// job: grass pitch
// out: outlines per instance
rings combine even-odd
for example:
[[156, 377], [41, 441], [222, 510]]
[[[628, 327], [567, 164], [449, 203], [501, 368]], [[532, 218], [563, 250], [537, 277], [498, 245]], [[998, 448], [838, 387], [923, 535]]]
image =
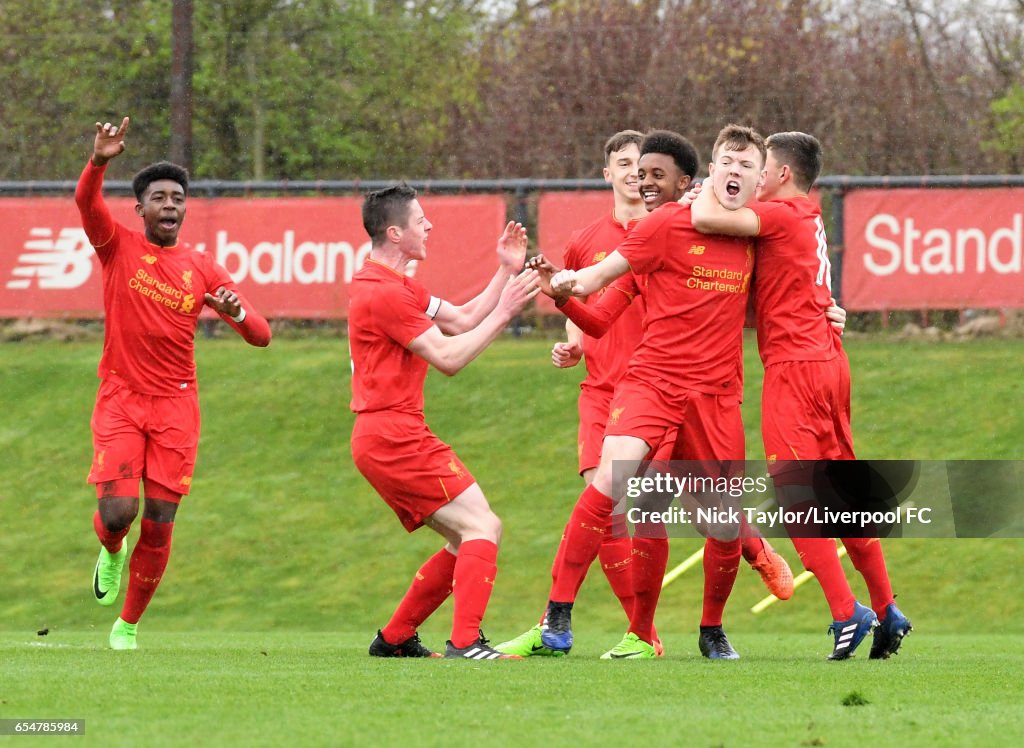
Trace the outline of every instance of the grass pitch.
[[[1024, 652], [1023, 544], [1019, 539], [887, 541], [886, 550], [895, 588], [916, 629], [900, 655], [887, 662], [826, 663], [828, 610], [813, 584], [756, 617], [749, 608], [765, 594], [754, 573], [742, 568], [727, 614], [726, 627], [743, 660], [709, 664], [695, 652], [701, 572], [689, 572], [664, 592], [658, 624], [670, 656], [657, 662], [609, 663], [595, 659], [619, 640], [625, 622], [598, 573], [585, 583], [574, 619], [579, 643], [569, 659], [483, 664], [370, 660], [364, 650], [403, 592], [413, 571], [440, 543], [424, 530], [408, 537], [350, 463], [347, 347], [342, 340], [277, 340], [264, 352], [227, 339], [198, 342], [204, 424], [195, 484], [179, 513], [169, 571], [140, 627], [140, 651], [120, 654], [104, 648], [116, 609], [98, 607], [88, 591], [97, 545], [90, 526], [95, 496], [84, 483], [91, 454], [88, 424], [100, 344], [33, 343], [0, 345], [0, 559], [0, 718], [86, 718], [84, 745], [536, 745], [545, 743], [723, 745], [1018, 745], [1024, 742], [1018, 683]], [[548, 362], [549, 340], [502, 341], [452, 380], [432, 373], [427, 382], [427, 418], [438, 435], [455, 446], [506, 523], [500, 572], [485, 627], [494, 642], [516, 635], [534, 623], [546, 596], [551, 557], [581, 482], [575, 474], [575, 372], [556, 371]], [[980, 341], [941, 345], [854, 338], [847, 343], [854, 374], [854, 434], [860, 456], [875, 459], [1018, 459], [1024, 439], [1019, 363], [1024, 357], [1023, 341]], [[748, 340], [746, 417], [749, 455], [759, 456], [759, 368]], [[442, 647], [450, 620], [450, 603], [420, 630], [427, 645]], [[700, 544], [674, 539], [670, 564], [677, 563]], [[775, 543], [799, 571], [789, 542]]]
[[568, 658], [482, 663], [429, 660], [378, 660], [365, 656], [366, 635], [295, 632], [208, 632], [152, 633], [136, 653], [111, 653], [92, 632], [57, 635], [45, 643], [0, 635], [0, 671], [5, 685], [0, 715], [86, 719], [85, 739], [53, 738], [78, 745], [415, 746], [547, 745], [856, 746], [882, 741], [899, 746], [1020, 745], [1024, 738], [1018, 678], [1024, 664], [1021, 636], [926, 634], [907, 644], [908, 652], [883, 663], [860, 658], [843, 663], [822, 662], [825, 640], [780, 632], [745, 635], [734, 640], [744, 655], [740, 661], [711, 663], [696, 654], [692, 636], [666, 635], [667, 657], [654, 661], [599, 661], [599, 637], [589, 637]]

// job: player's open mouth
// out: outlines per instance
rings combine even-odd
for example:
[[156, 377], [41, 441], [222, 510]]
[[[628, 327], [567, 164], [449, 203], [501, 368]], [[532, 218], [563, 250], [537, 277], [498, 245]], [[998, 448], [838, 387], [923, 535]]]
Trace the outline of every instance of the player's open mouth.
[[655, 190], [641, 190], [640, 192], [642, 199], [646, 202], [650, 202], [655, 201], [658, 197], [661, 191]]
[[161, 219], [158, 224], [162, 228], [166, 230], [172, 230], [178, 225], [178, 221], [175, 219]]
[[741, 189], [740, 184], [735, 181], [731, 180], [726, 183], [726, 192], [731, 196], [735, 196], [739, 194]]

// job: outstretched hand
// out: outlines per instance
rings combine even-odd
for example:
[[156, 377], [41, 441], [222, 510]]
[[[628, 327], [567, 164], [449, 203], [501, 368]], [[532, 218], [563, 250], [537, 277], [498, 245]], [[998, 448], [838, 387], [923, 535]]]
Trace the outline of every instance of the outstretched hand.
[[218, 312], [226, 315], [230, 317], [237, 317], [241, 312], [241, 303], [236, 292], [227, 290], [222, 286], [217, 289], [215, 294], [205, 293], [205, 299], [206, 303]]
[[498, 304], [505, 312], [509, 320], [515, 317], [539, 292], [537, 273], [535, 270], [525, 270], [518, 275], [510, 277], [501, 293]]
[[551, 281], [552, 276], [560, 270], [557, 268], [540, 253], [526, 262], [526, 268], [538, 271], [538, 282], [541, 292], [558, 302], [563, 302], [569, 298], [569, 294], [556, 294], [552, 288]]
[[523, 269], [528, 243], [527, 230], [521, 223], [509, 222], [498, 240], [497, 249], [500, 265], [511, 273], [518, 273]]
[[129, 117], [125, 116], [119, 126], [108, 123], [103, 124], [99, 122], [95, 123], [96, 134], [94, 144], [94, 152], [92, 156], [93, 163], [97, 166], [101, 166], [124, 151], [125, 147], [124, 139], [129, 127]]

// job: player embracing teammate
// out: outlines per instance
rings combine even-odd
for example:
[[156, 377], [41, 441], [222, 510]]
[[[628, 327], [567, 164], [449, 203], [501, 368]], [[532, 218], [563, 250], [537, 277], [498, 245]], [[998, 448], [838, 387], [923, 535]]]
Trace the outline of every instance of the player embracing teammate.
[[[765, 170], [757, 201], [739, 209], [722, 204], [715, 191], [703, 189], [691, 205], [694, 226], [704, 232], [756, 238], [756, 270], [753, 291], [759, 350], [765, 369], [762, 403], [762, 438], [780, 506], [793, 510], [816, 502], [811, 478], [815, 460], [854, 460], [850, 421], [850, 366], [837, 331], [823, 321], [821, 312], [832, 303], [828, 249], [820, 208], [807, 195], [821, 170], [822, 154], [818, 139], [803, 132], [781, 132], [768, 137]], [[871, 599], [870, 609], [855, 600], [831, 538], [801, 537], [805, 528], [794, 528], [791, 539], [805, 567], [815, 575], [825, 594], [833, 619], [830, 630], [835, 640], [831, 660], [847, 660], [868, 633], [874, 631], [870, 657], [879, 660], [896, 653], [912, 625], [896, 606], [880, 541], [876, 538], [841, 538], [852, 561], [865, 580]]]

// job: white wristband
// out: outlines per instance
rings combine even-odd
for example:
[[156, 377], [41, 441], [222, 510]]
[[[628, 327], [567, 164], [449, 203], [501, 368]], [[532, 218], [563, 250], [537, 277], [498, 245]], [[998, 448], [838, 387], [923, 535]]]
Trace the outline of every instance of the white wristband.
[[231, 319], [236, 323], [241, 324], [244, 320], [246, 316], [246, 312], [245, 308], [242, 308], [237, 316], [232, 316]]

